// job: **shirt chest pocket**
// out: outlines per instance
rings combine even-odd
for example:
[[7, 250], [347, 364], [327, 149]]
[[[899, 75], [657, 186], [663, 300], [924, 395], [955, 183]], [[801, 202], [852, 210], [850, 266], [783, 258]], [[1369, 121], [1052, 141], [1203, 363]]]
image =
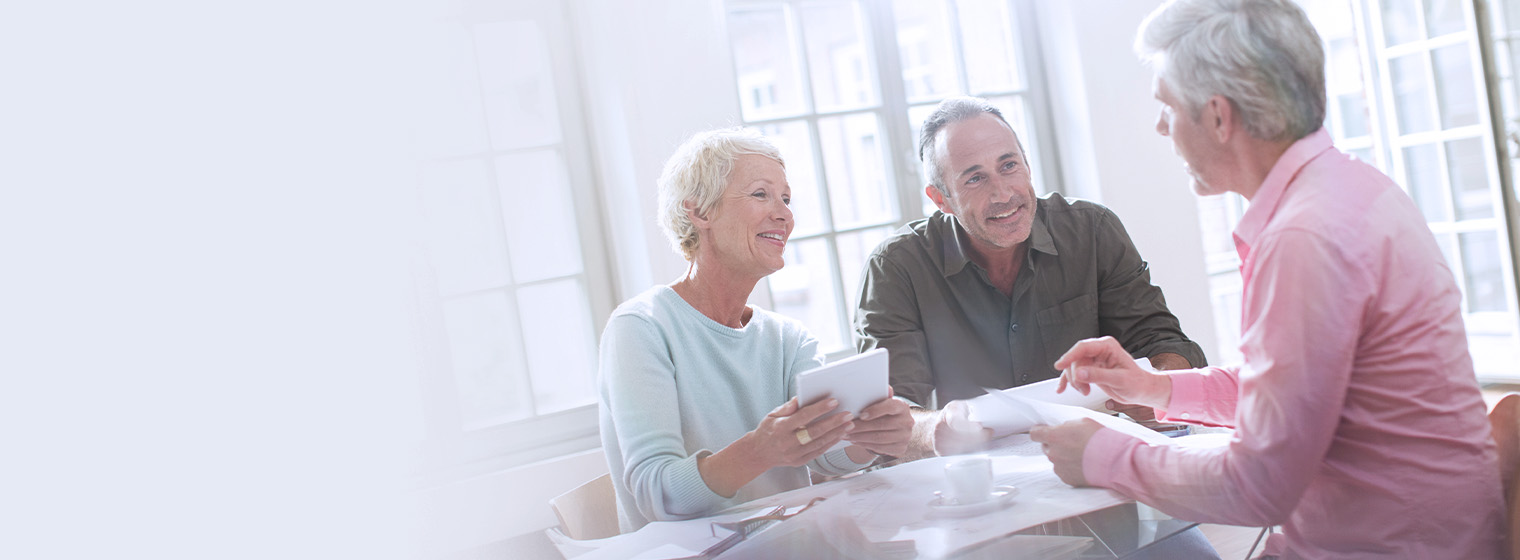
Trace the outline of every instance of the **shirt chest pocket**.
[[1046, 351], [1053, 359], [1062, 355], [1078, 341], [1099, 336], [1098, 296], [1090, 293], [1078, 296], [1038, 312], [1036, 318], [1041, 330], [1042, 340]]

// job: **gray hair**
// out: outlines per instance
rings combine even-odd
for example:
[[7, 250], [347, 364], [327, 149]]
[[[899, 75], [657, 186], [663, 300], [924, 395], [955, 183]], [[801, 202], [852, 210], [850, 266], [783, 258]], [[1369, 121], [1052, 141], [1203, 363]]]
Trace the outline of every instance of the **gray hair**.
[[664, 229], [674, 248], [689, 261], [693, 259], [699, 246], [697, 231], [688, 214], [688, 205], [699, 216], [706, 216], [718, 203], [727, 185], [728, 177], [740, 155], [753, 154], [768, 157], [784, 165], [779, 149], [768, 140], [756, 132], [738, 128], [727, 128], [698, 133], [682, 144], [668, 160], [658, 181], [658, 222]]
[[[939, 190], [942, 195], [949, 197], [950, 193], [947, 188], [940, 160], [942, 156], [935, 148], [936, 139], [940, 132], [950, 125], [985, 114], [991, 114], [996, 117], [1012, 130], [1000, 110], [985, 99], [970, 97], [951, 97], [942, 101], [924, 121], [919, 138], [918, 155], [923, 164], [927, 180]], [[1019, 145], [1020, 154], [1025, 153], [1015, 131], [1015, 138]]]
[[1290, 0], [1170, 0], [1151, 13], [1142, 24], [1135, 40], [1135, 51], [1156, 70], [1195, 121], [1209, 98], [1218, 94], [1228, 99], [1238, 111], [1247, 133], [1258, 139], [1275, 141], [1298, 140], [1323, 126], [1327, 101], [1322, 41], [1303, 10]]

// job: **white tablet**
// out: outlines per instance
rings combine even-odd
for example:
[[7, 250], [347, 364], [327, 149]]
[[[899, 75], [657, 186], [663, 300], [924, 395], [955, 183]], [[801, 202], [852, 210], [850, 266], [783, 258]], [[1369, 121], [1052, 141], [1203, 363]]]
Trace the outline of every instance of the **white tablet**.
[[[877, 348], [855, 356], [836, 361], [800, 374], [797, 381], [799, 405], [806, 406], [830, 397], [838, 399], [839, 405], [834, 412], [849, 412], [857, 416], [868, 406], [888, 397], [888, 356], [886, 348]], [[838, 449], [848, 445], [844, 440], [833, 448]]]

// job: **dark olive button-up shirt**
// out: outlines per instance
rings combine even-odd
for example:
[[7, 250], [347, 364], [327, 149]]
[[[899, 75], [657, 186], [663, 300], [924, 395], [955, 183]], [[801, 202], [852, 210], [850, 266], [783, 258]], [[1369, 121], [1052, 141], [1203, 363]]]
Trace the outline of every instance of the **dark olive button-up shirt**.
[[937, 390], [937, 404], [984, 394], [983, 387], [1006, 388], [1058, 377], [1053, 363], [1080, 339], [1112, 335], [1135, 357], [1148, 357], [1167, 352], [1183, 355], [1195, 368], [1205, 365], [1202, 349], [1184, 335], [1176, 317], [1167, 309], [1161, 289], [1151, 283], [1148, 269], [1116, 215], [1102, 205], [1052, 194], [1038, 200], [1025, 260], [1008, 297], [992, 285], [985, 269], [970, 260], [968, 236], [953, 216], [937, 212], [931, 217], [907, 224], [879, 245], [866, 262], [854, 325], [857, 350], [862, 352], [876, 347], [889, 348], [890, 380], [896, 394], [925, 406], [935, 406], [930, 393]]

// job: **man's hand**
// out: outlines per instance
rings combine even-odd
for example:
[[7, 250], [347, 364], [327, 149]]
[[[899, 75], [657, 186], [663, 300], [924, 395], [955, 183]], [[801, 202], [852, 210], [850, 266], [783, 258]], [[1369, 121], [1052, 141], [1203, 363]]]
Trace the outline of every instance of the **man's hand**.
[[[1149, 406], [1125, 404], [1115, 400], [1111, 399], [1106, 402], [1106, 409], [1124, 414], [1134, 420], [1142, 423], [1155, 421], [1155, 409]], [[1189, 369], [1193, 367], [1185, 357], [1176, 353], [1164, 352], [1149, 357], [1150, 362], [1155, 370], [1176, 370]]]
[[1031, 439], [1042, 444], [1042, 449], [1054, 466], [1054, 470], [1060, 479], [1072, 486], [1079, 487], [1087, 485], [1083, 468], [1083, 458], [1086, 446], [1094, 434], [1103, 427], [1090, 417], [1065, 423], [1058, 426], [1037, 426], [1030, 430]]
[[965, 401], [951, 401], [939, 412], [934, 432], [934, 451], [941, 456], [954, 455], [985, 450], [989, 441], [992, 439], [993, 431], [969, 419], [970, 408]]
[[1116, 401], [1126, 404], [1142, 405], [1157, 408], [1166, 408], [1170, 402], [1171, 392], [1171, 381], [1167, 375], [1144, 371], [1113, 337], [1080, 340], [1054, 364], [1055, 368], [1063, 371], [1057, 392], [1062, 392], [1069, 386], [1084, 395], [1090, 394], [1092, 384], [1096, 384]]

